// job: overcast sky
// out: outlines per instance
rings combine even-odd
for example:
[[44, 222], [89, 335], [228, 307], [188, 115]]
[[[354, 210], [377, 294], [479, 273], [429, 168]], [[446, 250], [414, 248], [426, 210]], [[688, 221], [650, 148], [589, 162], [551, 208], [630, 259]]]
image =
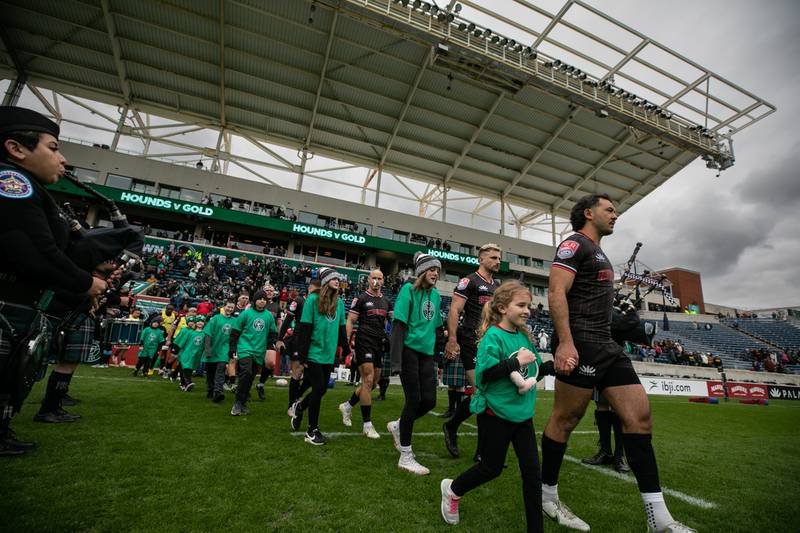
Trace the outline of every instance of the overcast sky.
[[[604, 241], [604, 248], [614, 264], [625, 262], [637, 241], [644, 243], [638, 259], [656, 270], [676, 266], [701, 272], [705, 302], [748, 308], [800, 305], [800, 237], [789, 216], [800, 209], [800, 139], [794, 121], [800, 117], [796, 95], [800, 86], [800, 38], [796, 29], [800, 18], [800, 3], [795, 0], [758, 2], [754, 0], [672, 0], [665, 2], [634, 0], [586, 0], [593, 6], [772, 103], [779, 111], [735, 136], [736, 165], [717, 178], [699, 159], [623, 214], [615, 233]], [[480, 0], [481, 4], [537, 30], [547, 23], [512, 0]], [[518, 30], [501, 27], [466, 7], [462, 15], [524, 42]], [[603, 26], [581, 19], [582, 8], [571, 7], [567, 18], [602, 34]], [[93, 140], [97, 132], [73, 125], [61, 125], [70, 136]], [[337, 177], [359, 186], [365, 175], [365, 168], [337, 173]], [[202, 139], [182, 138], [186, 141], [214, 147], [216, 133], [198, 132]], [[616, 33], [608, 38], [629, 50], [638, 39]], [[386, 197], [395, 209], [413, 212], [415, 203]], [[556, 13], [564, 0], [536, 0], [536, 4]], [[295, 177], [274, 172], [272, 177], [283, 186], [293, 186]], [[19, 105], [42, 108], [29, 92], [25, 92]], [[76, 107], [85, 122], [104, 121]], [[403, 193], [401, 186], [385, 178], [383, 187]], [[136, 149], [139, 139], [123, 139], [121, 147]], [[357, 202], [358, 189], [347, 189], [345, 196]], [[249, 145], [250, 157], [264, 157], [264, 153]], [[337, 165], [322, 161], [311, 163], [311, 168]], [[468, 224], [470, 219], [456, 213], [447, 213], [462, 219], [457, 222]], [[286, 158], [292, 158], [293, 150], [279, 150]], [[480, 227], [488, 221], [476, 220]], [[497, 211], [495, 205], [485, 213]], [[374, 197], [368, 192], [367, 203]]]
[[736, 165], [718, 177], [697, 160], [624, 214], [604, 247], [615, 263], [626, 260], [637, 240], [644, 243], [639, 259], [655, 268], [678, 266], [701, 272], [705, 302], [749, 308], [800, 305], [800, 234], [790, 218], [800, 210], [800, 136], [798, 132], [798, 90], [800, 86], [800, 37], [796, 29], [800, 18], [800, 2], [757, 2], [746, 0], [645, 2], [613, 0], [589, 2], [613, 16], [776, 105], [779, 111], [735, 136]]

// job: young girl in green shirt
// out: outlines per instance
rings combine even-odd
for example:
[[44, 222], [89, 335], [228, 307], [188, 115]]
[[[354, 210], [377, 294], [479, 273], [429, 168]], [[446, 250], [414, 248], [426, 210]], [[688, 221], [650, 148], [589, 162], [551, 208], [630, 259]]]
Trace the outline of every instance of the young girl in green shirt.
[[387, 428], [392, 435], [396, 449], [400, 452], [398, 468], [419, 475], [429, 475], [429, 469], [416, 461], [411, 445], [414, 421], [423, 416], [435, 406], [436, 398], [437, 371], [434, 356], [443, 339], [443, 322], [440, 311], [441, 299], [435, 286], [441, 271], [441, 262], [429, 254], [417, 252], [414, 257], [416, 282], [402, 286], [394, 305], [391, 342], [392, 367], [400, 369], [400, 376], [405, 398], [403, 410], [399, 419], [388, 423]]
[[527, 521], [527, 531], [542, 532], [541, 481], [536, 440], [533, 422], [536, 387], [519, 388], [523, 379], [537, 376], [541, 360], [530, 337], [526, 322], [530, 315], [531, 296], [529, 290], [518, 281], [507, 281], [497, 288], [491, 300], [484, 306], [481, 326], [478, 332], [479, 343], [475, 370], [476, 390], [470, 405], [472, 411], [478, 415], [477, 419], [482, 438], [480, 444], [480, 461], [454, 480], [446, 479], [441, 481], [441, 513], [445, 522], [456, 525], [459, 521], [458, 503], [461, 497], [471, 490], [499, 476], [503, 471], [506, 454], [511, 443], [518, 458], [522, 480], [522, 489]]
[[326, 394], [328, 381], [333, 367], [337, 348], [342, 347], [342, 357], [346, 357], [350, 352], [345, 326], [346, 322], [344, 306], [339, 294], [340, 274], [333, 269], [325, 267], [319, 269], [320, 290], [309, 295], [303, 306], [302, 315], [296, 329], [297, 341], [297, 348], [301, 362], [305, 368], [304, 376], [311, 386], [311, 392], [295, 402], [291, 426], [296, 431], [300, 429], [304, 412], [308, 411], [308, 425], [304, 440], [313, 445], [325, 445], [327, 441], [319, 428], [319, 416], [322, 397]]

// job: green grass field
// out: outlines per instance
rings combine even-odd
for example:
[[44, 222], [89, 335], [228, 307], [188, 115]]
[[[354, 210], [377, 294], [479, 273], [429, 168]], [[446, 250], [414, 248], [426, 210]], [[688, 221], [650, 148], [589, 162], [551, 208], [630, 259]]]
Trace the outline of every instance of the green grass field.
[[[419, 477], [396, 470], [397, 456], [385, 427], [386, 422], [399, 415], [403, 400], [400, 386], [391, 385], [387, 401], [374, 403], [373, 418], [382, 438], [375, 442], [354, 434], [360, 430], [360, 414], [354, 409], [353, 428], [343, 427], [336, 405], [348, 397], [353, 389], [340, 383], [324, 397], [321, 429], [330, 435], [327, 447], [313, 447], [291, 432], [286, 411], [287, 389], [268, 386], [266, 402], [251, 401], [252, 414], [247, 417], [230, 417], [231, 394], [222, 405], [210, 404], [201, 388], [187, 394], [159, 378], [132, 378], [129, 370], [80, 368], [72, 383], [71, 394], [83, 402], [70, 410], [84, 416], [78, 423], [50, 425], [31, 422], [44, 390], [39, 382], [13, 425], [20, 437], [37, 441], [36, 451], [0, 462], [0, 530], [17, 532], [40, 531], [519, 531], [525, 530], [519, 477], [513, 452], [508, 455], [509, 467], [500, 478], [466, 496], [461, 502], [461, 525], [445, 526], [439, 514], [439, 480], [456, 476], [470, 465], [475, 443], [474, 427], [463, 427], [461, 460], [451, 459], [443, 447], [440, 418], [426, 416], [415, 425], [414, 448], [420, 462], [431, 469], [431, 476]], [[714, 405], [692, 404], [683, 398], [651, 397], [655, 426], [655, 444], [663, 486], [680, 494], [666, 495], [673, 516], [703, 532], [754, 531], [786, 532], [800, 529], [800, 402], [772, 401], [768, 407], [733, 403]], [[647, 526], [634, 479], [579, 465], [576, 460], [596, 452], [596, 439], [590, 411], [571, 440], [558, 489], [563, 500], [597, 532], [643, 532]], [[541, 431], [552, 405], [552, 393], [541, 393], [537, 402], [536, 428]], [[568, 531], [545, 519], [546, 532]], [[446, 405], [446, 393], [440, 390], [438, 412]]]

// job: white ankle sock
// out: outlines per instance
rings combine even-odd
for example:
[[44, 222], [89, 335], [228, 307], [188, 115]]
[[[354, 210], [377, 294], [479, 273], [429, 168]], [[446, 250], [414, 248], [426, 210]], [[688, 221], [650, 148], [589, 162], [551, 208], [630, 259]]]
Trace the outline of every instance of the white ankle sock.
[[552, 501], [554, 502], [559, 500], [558, 495], [557, 485], [550, 486], [543, 483], [542, 486], [542, 497], [543, 501]]
[[412, 448], [409, 444], [409, 446], [402, 446], [401, 444], [400, 448], [400, 452], [403, 454], [408, 454], [412, 453]]
[[641, 493], [649, 526], [654, 529], [658, 530], [664, 528], [674, 521], [666, 506], [662, 492], [656, 492], [654, 493]]
[[368, 421], [363, 423], [363, 427], [366, 429], [372, 427], [373, 425], [371, 421]]

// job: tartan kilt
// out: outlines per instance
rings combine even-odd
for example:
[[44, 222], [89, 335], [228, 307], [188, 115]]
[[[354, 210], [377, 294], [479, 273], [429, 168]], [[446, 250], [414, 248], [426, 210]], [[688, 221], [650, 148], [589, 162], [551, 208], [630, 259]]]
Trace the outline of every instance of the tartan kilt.
[[381, 374], [382, 378], [385, 377], [390, 377], [392, 371], [391, 356], [389, 351], [385, 351], [382, 358], [381, 363], [382, 372]]
[[59, 362], [72, 363], [95, 363], [99, 360], [100, 350], [99, 342], [95, 337], [95, 320], [87, 317], [85, 320], [77, 325], [66, 330], [63, 353], [57, 354], [57, 359]]
[[463, 364], [460, 357], [457, 357], [453, 360], [445, 360], [442, 372], [442, 381], [444, 385], [455, 387], [463, 387], [467, 385], [467, 381]]

